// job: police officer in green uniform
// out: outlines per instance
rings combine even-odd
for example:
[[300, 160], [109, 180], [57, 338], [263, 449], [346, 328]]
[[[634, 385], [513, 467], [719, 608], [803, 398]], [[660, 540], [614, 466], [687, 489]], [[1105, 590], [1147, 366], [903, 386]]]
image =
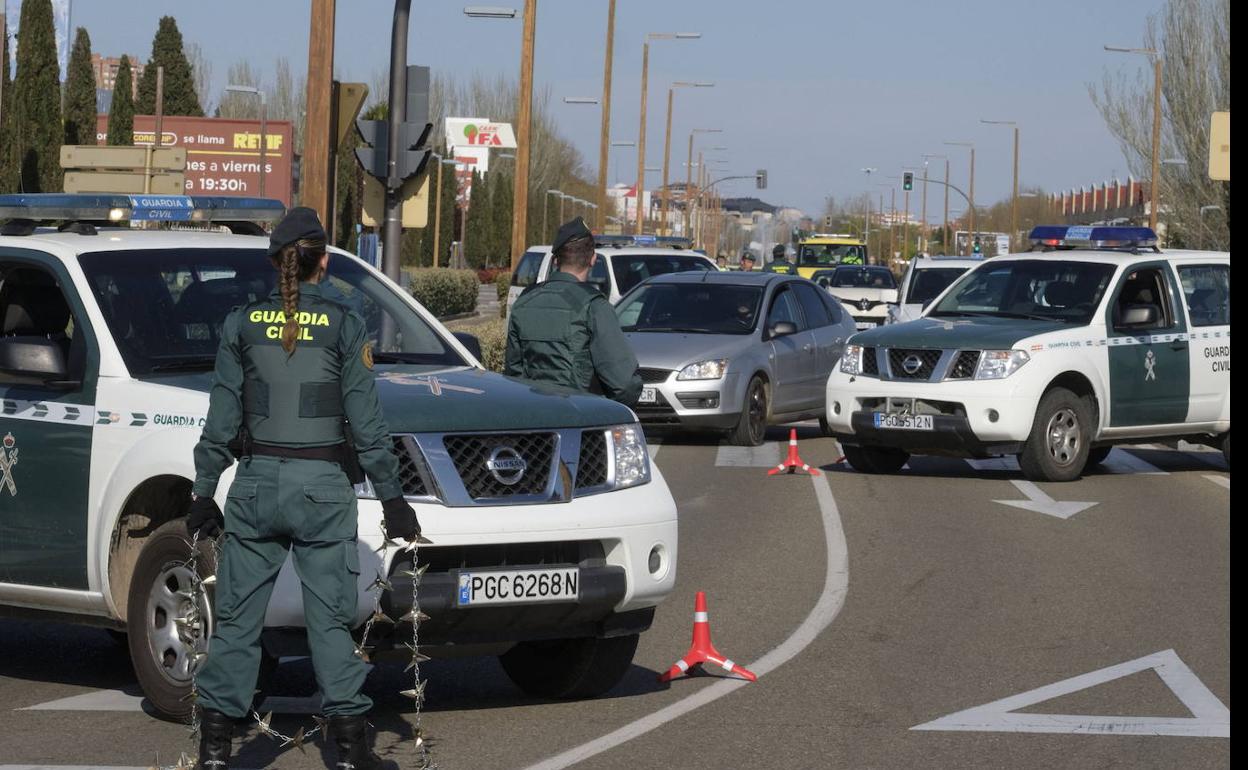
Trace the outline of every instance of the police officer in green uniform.
[[588, 392], [598, 393], [630, 406], [635, 404], [643, 387], [637, 362], [608, 300], [586, 280], [597, 257], [592, 233], [581, 217], [560, 226], [553, 247], [553, 256], [559, 268], [544, 283], [532, 285], [521, 294], [510, 311], [505, 360], [505, 373], [512, 376]]
[[746, 272], [753, 272], [755, 265], [755, 258], [752, 252], [746, 251], [742, 253], [740, 260], [740, 270]]
[[764, 272], [787, 274], [792, 274], [796, 272], [795, 266], [787, 260], [786, 252], [786, 248], [784, 244], [777, 244], [773, 249], [773, 260], [764, 267]]
[[[328, 267], [326, 236], [313, 210], [297, 207], [274, 230], [267, 255], [278, 272], [277, 287], [268, 297], [230, 312], [224, 322], [206, 422], [194, 453], [196, 472], [187, 529], [202, 538], [221, 536], [215, 599], [215, 625], [207, 658], [197, 676], [201, 717], [200, 767], [216, 770], [229, 766], [233, 721], [246, 715], [252, 700], [261, 654], [259, 639], [275, 579], [290, 550], [300, 579], [309, 645], [331, 738], [338, 744], [338, 768], [363, 770], [381, 765], [367, 743], [365, 714], [372, 702], [360, 692], [367, 666], [355, 653], [351, 630], [355, 621], [360, 573], [356, 496], [345, 468], [364, 469], [383, 504], [386, 533], [390, 537], [414, 540], [421, 531], [414, 511], [402, 496], [398, 461], [377, 399], [366, 323], [320, 285]], [[223, 515], [213, 500], [220, 474], [235, 461], [230, 446], [239, 435], [246, 437]]]

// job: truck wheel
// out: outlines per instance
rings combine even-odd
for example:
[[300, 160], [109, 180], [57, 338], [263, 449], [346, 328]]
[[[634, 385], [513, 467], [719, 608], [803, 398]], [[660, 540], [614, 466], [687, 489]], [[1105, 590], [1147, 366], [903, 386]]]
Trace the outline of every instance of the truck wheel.
[[737, 446], [759, 446], [764, 443], [769, 412], [769, 390], [766, 382], [757, 375], [750, 380], [737, 426], [731, 433], [729, 439], [730, 443]]
[[846, 458], [856, 471], [871, 474], [895, 474], [908, 462], [910, 455], [903, 450], [881, 447], [874, 447], [850, 445], [842, 445]]
[[638, 644], [639, 634], [608, 638], [582, 638], [559, 640], [521, 642], [500, 657], [502, 667], [512, 681], [528, 696], [553, 699], [574, 699], [591, 698], [604, 694], [622, 679], [630, 667]]
[[819, 425], [822, 436], [831, 438], [835, 437], [835, 434], [825, 415], [824, 416], [819, 417]]
[[1085, 462], [1084, 469], [1085, 474], [1090, 469], [1094, 468], [1100, 465], [1107, 459], [1113, 448], [1111, 445], [1106, 447], [1094, 447], [1089, 450], [1087, 461]]
[[1057, 387], [1050, 390], [1040, 400], [1030, 435], [1018, 460], [1025, 477], [1032, 481], [1071, 481], [1079, 478], [1089, 458], [1092, 423], [1092, 411], [1087, 400], [1064, 388]]

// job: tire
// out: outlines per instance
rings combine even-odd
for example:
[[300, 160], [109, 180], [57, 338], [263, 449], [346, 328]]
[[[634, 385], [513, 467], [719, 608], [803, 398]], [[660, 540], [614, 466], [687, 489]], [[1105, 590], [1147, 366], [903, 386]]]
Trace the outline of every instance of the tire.
[[[195, 652], [206, 651], [213, 621], [211, 588], [205, 600], [199, 602], [200, 627], [178, 630], [173, 618], [185, 614], [191, 607], [190, 600], [176, 595], [177, 591], [191, 589], [191, 575], [185, 564], [189, 556], [190, 542], [183, 518], [164, 523], [151, 535], [141, 552], [132, 575], [128, 593], [127, 634], [131, 660], [142, 691], [160, 717], [182, 721], [189, 717], [192, 706], [190, 669]], [[201, 578], [215, 573], [215, 559], [211, 547], [201, 546], [197, 568]]]
[[1100, 465], [1107, 459], [1113, 448], [1111, 445], [1104, 447], [1094, 447], [1089, 450], [1087, 459], [1084, 465], [1084, 473], [1091, 469]]
[[547, 699], [580, 699], [596, 697], [605, 693], [620, 682], [629, 669], [638, 644], [639, 634], [608, 638], [582, 638], [561, 640], [521, 642], [500, 657], [502, 667], [512, 681], [527, 695]]
[[1230, 441], [1230, 432], [1228, 431], [1224, 436], [1221, 443], [1221, 449], [1228, 467], [1231, 465]]
[[738, 446], [759, 446], [764, 443], [769, 414], [769, 390], [767, 382], [756, 374], [749, 382], [738, 423], [729, 436], [729, 443]]
[[1051, 389], [1041, 398], [1030, 434], [1019, 457], [1019, 463], [1025, 477], [1032, 481], [1071, 481], [1079, 478], [1089, 459], [1092, 425], [1092, 407], [1087, 398], [1081, 397], [1066, 388], [1057, 387]]
[[854, 469], [860, 472], [871, 474], [896, 474], [908, 462], [910, 455], [903, 450], [883, 447], [874, 447], [851, 445], [842, 445], [846, 458]]
[[819, 425], [822, 437], [834, 438], [835, 434], [825, 415], [824, 416], [819, 417]]

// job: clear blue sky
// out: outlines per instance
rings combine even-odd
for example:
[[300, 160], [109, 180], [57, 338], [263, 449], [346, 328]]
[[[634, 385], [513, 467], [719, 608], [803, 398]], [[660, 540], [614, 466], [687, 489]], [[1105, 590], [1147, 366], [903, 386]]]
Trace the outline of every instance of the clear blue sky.
[[[867, 189], [859, 169], [868, 165], [896, 175], [902, 165], [920, 165], [922, 153], [951, 152], [955, 185], [967, 182], [966, 150], [941, 146], [944, 139], [977, 143], [976, 198], [982, 205], [1009, 195], [1012, 138], [1008, 128], [979, 125], [979, 118], [1018, 120], [1022, 128], [1022, 183], [1053, 190], [1125, 175], [1126, 163], [1087, 96], [1086, 82], [1099, 81], [1105, 66], [1133, 73], [1144, 60], [1102, 52], [1102, 43], [1134, 44], [1141, 39], [1146, 15], [1160, 8], [1163, 0], [984, 0], [861, 2], [822, 0], [618, 0], [612, 119], [613, 140], [637, 139], [641, 51], [645, 32], [698, 31], [702, 40], [656, 42], [651, 47], [648, 165], [661, 164], [666, 85], [673, 80], [714, 80], [716, 88], [677, 91], [673, 166], [681, 162], [690, 127], [724, 128], [708, 145], [724, 145], [732, 174], [768, 168], [771, 183], [763, 198], [817, 212], [827, 195], [845, 198]], [[106, 55], [133, 53], [146, 60], [159, 15], [174, 14], [187, 41], [200, 44], [211, 58], [218, 87], [231, 63], [244, 57], [267, 73], [278, 56], [287, 56], [297, 71], [306, 67], [309, 6], [307, 0], [127, 0], [75, 0], [72, 23], [89, 28], [95, 50]], [[592, 166], [597, 163], [599, 112], [595, 106], [561, 104], [562, 96], [600, 96], [607, 0], [539, 0], [535, 84], [552, 88], [558, 117]], [[466, 77], [474, 73], [517, 73], [521, 22], [465, 18], [462, 6], [487, 2], [415, 1], [408, 60]], [[366, 81], [386, 67], [393, 4], [388, 0], [338, 0], [336, 69], [342, 78]], [[741, 183], [726, 194], [754, 194], [752, 183]]]

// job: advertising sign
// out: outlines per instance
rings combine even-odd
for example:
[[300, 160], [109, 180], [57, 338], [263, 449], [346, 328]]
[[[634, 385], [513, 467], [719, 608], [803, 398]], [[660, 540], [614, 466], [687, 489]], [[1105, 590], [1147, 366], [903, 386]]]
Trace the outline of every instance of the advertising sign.
[[[163, 118], [161, 147], [185, 148], [187, 157], [184, 183], [186, 195], [260, 196], [260, 121], [173, 116]], [[293, 129], [289, 121], [268, 121], [265, 134], [266, 140], [264, 183], [264, 197], [280, 200], [289, 208], [292, 199]], [[134, 145], [143, 146], [154, 144], [154, 116], [134, 116]], [[97, 117], [97, 142], [104, 143], [107, 132], [107, 114]]]
[[494, 123], [487, 119], [471, 118], [446, 118], [446, 136], [447, 144], [454, 147], [481, 147], [501, 149], [515, 149], [517, 145], [512, 126], [507, 123]]

